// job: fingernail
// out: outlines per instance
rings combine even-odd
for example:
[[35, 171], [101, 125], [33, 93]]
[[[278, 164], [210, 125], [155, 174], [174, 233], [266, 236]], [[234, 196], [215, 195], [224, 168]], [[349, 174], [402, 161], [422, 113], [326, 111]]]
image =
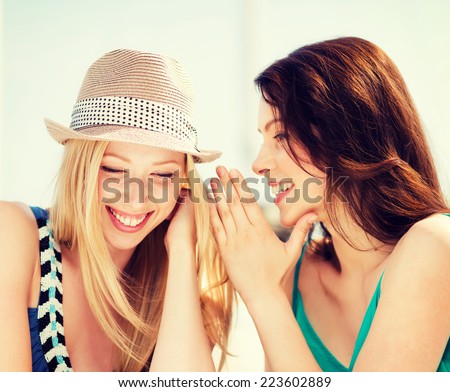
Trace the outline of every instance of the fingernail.
[[316, 215], [314, 216], [312, 216], [307, 220], [308, 224], [311, 224], [317, 221], [318, 220], [318, 216]]
[[237, 178], [239, 173], [238, 172], [236, 169], [231, 169], [229, 173], [231, 177], [233, 177]]
[[220, 166], [216, 168], [216, 170], [219, 176], [221, 176], [225, 175], [226, 170], [225, 169], [223, 166]]

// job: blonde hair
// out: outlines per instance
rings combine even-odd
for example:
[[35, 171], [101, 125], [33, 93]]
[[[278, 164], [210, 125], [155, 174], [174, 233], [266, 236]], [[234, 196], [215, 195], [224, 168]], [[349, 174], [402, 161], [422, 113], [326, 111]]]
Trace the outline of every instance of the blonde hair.
[[[157, 227], [139, 244], [125, 270], [121, 272], [111, 260], [100, 224], [97, 177], [101, 161], [108, 141], [70, 140], [66, 143], [64, 156], [57, 183], [54, 204], [50, 214], [55, 240], [61, 244], [77, 250], [87, 299], [98, 323], [117, 348], [114, 363], [114, 371], [139, 371], [147, 368], [156, 342], [162, 312], [167, 275], [167, 255], [164, 243], [168, 222], [164, 221]], [[187, 155], [187, 168], [192, 197], [199, 201], [194, 204], [197, 238], [197, 268], [202, 314], [206, 332], [211, 342], [219, 346], [222, 352], [219, 369], [223, 366], [226, 356], [234, 292], [227, 277], [210, 230], [205, 186], [199, 179], [192, 157]]]

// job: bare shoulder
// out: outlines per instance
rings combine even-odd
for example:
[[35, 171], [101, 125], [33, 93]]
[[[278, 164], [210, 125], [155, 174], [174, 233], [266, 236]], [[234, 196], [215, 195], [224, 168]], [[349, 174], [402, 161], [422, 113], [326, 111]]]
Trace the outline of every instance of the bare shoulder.
[[450, 216], [443, 214], [435, 214], [414, 224], [410, 230], [406, 234], [410, 236], [418, 237], [418, 236], [433, 240], [438, 240], [448, 244], [450, 243]]
[[2, 230], [5, 226], [10, 230], [14, 231], [18, 229], [24, 232], [25, 235], [31, 233], [31, 232], [35, 233], [37, 228], [34, 216], [30, 208], [26, 204], [18, 202], [0, 201], [0, 226]]
[[20, 202], [6, 201], [0, 200], [0, 211], [3, 213], [7, 213], [18, 214], [17, 217], [21, 215], [23, 216], [27, 216], [29, 218], [33, 218], [33, 214], [29, 206], [24, 203]]
[[[389, 262], [386, 267], [385, 277], [383, 281], [383, 292], [390, 291], [391, 286], [406, 297], [412, 289], [421, 294], [422, 300], [426, 300], [442, 302], [442, 306], [450, 308], [450, 303], [447, 299], [450, 295], [450, 217], [442, 214], [436, 214], [416, 223], [402, 238], [398, 243], [389, 257]], [[398, 291], [400, 287], [405, 287], [405, 290]]]
[[393, 269], [402, 269], [405, 267], [412, 268], [423, 273], [427, 271], [442, 276], [442, 279], [450, 280], [450, 217], [442, 214], [436, 214], [414, 224], [398, 243], [391, 255], [393, 261]]
[[450, 331], [450, 262], [450, 217], [441, 214], [431, 216], [413, 225], [397, 244], [387, 259], [379, 303], [370, 331], [353, 370], [400, 371], [436, 371], [442, 359], [444, 350], [448, 343]]
[[[16, 271], [20, 271], [22, 267], [26, 268], [33, 267], [39, 240], [37, 226], [32, 212], [28, 206], [22, 203], [0, 201], [0, 242], [2, 271], [8, 270], [13, 267]], [[22, 263], [7, 263], [11, 258], [25, 261]]]

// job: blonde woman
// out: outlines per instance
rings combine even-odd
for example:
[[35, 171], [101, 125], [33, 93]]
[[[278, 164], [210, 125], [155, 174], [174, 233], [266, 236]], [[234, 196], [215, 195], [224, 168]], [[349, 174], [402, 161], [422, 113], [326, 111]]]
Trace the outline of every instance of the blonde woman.
[[101, 57], [88, 70], [73, 112], [70, 129], [48, 119], [46, 124], [52, 137], [66, 147], [58, 179], [54, 205], [47, 210], [18, 203], [2, 202], [0, 208], [0, 356], [1, 371], [214, 371], [211, 349], [215, 345], [226, 351], [231, 309], [232, 293], [209, 232], [209, 219], [204, 189], [193, 163], [211, 161], [221, 154], [215, 151], [202, 151], [197, 148], [197, 135], [192, 123], [193, 96], [188, 76], [176, 61], [166, 56], [127, 50], [116, 50]]

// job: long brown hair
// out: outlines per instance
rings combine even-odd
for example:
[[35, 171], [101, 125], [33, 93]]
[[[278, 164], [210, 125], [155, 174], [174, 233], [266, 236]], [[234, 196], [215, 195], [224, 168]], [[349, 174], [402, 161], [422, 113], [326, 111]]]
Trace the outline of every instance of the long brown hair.
[[[272, 64], [254, 80], [266, 102], [272, 106], [286, 131], [285, 148], [294, 160], [301, 166], [293, 147], [297, 144], [307, 151], [313, 164], [326, 174], [325, 200], [332, 200], [333, 194], [340, 194], [349, 202], [344, 204], [347, 211], [357, 224], [367, 233], [385, 243], [396, 243], [413, 224], [437, 212], [449, 212], [438, 179], [424, 131], [414, 104], [399, 70], [383, 50], [367, 40], [353, 37], [344, 37], [302, 47]], [[334, 227], [349, 241], [343, 232], [336, 217], [336, 202], [325, 203], [325, 207]], [[346, 181], [333, 184], [331, 173], [335, 179], [348, 177]], [[323, 225], [325, 237], [330, 237]]]

